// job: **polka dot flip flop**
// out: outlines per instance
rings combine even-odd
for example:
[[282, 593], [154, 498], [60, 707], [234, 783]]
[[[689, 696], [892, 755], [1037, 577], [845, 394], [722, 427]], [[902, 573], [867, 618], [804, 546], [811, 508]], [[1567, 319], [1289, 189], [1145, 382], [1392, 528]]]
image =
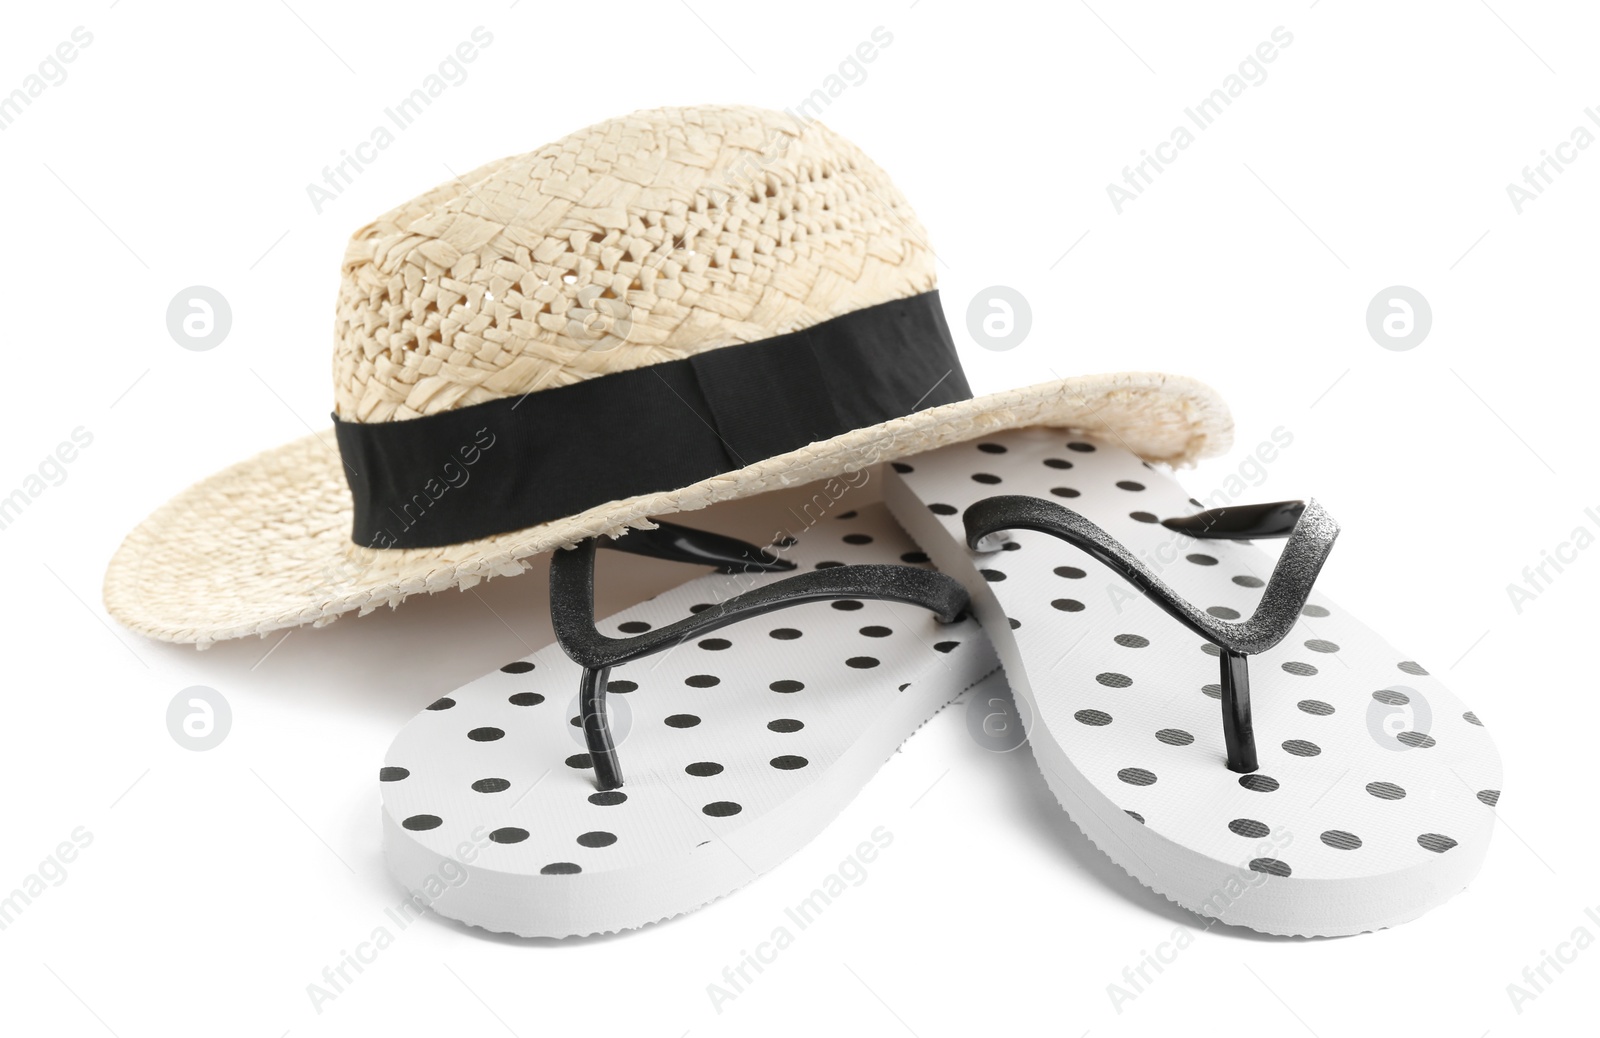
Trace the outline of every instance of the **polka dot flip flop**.
[[593, 541], [557, 555], [552, 565], [552, 617], [561, 641], [460, 688], [421, 711], [395, 738], [380, 772], [385, 853], [391, 870], [418, 907], [494, 931], [557, 937], [629, 929], [690, 911], [751, 881], [815, 837], [909, 734], [966, 689], [997, 672], [997, 659], [973, 620], [960, 618], [968, 599], [958, 583], [937, 573], [881, 505], [830, 517], [767, 551], [667, 524], [600, 545], [721, 566], [724, 571], [701, 577], [597, 624], [592, 620]]
[[[1119, 446], [1055, 430], [1028, 429], [948, 447], [894, 464], [884, 492], [892, 511], [943, 571], [961, 578], [1001, 658], [1036, 760], [1058, 800], [1089, 838], [1137, 880], [1195, 912], [1266, 932], [1297, 935], [1351, 934], [1408, 922], [1462, 890], [1482, 864], [1494, 822], [1501, 772], [1498, 753], [1479, 719], [1423, 669], [1312, 587], [1337, 534], [1337, 524], [1314, 502], [1252, 507], [1222, 499], [1207, 511], [1172, 480]], [[1289, 537], [1277, 562], [1249, 539]]]

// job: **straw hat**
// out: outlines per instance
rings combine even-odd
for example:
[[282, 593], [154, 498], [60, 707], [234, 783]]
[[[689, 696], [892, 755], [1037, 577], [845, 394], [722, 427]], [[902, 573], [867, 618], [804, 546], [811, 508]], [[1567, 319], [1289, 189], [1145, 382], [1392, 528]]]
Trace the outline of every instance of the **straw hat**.
[[197, 483], [154, 512], [127, 537], [109, 564], [103, 592], [110, 613], [136, 631], [168, 641], [201, 643], [299, 626], [523, 570], [530, 556], [595, 535], [617, 535], [657, 517], [848, 472], [1002, 429], [1038, 425], [1105, 431], [1148, 460], [1181, 464], [1228, 448], [1232, 420], [1214, 391], [1187, 378], [1156, 374], [1090, 375], [971, 399], [935, 293], [934, 257], [910, 205], [875, 163], [821, 124], [747, 106], [647, 110], [597, 124], [533, 152], [496, 161], [394, 209], [356, 232], [344, 257], [334, 337], [334, 428], [264, 452]]

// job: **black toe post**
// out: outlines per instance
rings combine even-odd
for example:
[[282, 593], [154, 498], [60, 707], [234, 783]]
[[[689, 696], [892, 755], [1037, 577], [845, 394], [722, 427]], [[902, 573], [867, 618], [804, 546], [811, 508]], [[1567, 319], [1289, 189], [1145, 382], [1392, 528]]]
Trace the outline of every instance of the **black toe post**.
[[1255, 612], [1247, 619], [1236, 623], [1219, 620], [1182, 599], [1110, 535], [1078, 513], [1049, 501], [1025, 496], [995, 496], [972, 504], [963, 515], [968, 544], [974, 551], [986, 536], [1008, 529], [1026, 529], [1046, 533], [1073, 544], [1119, 574], [1164, 611], [1221, 650], [1221, 695], [1227, 768], [1244, 775], [1258, 769], [1250, 707], [1248, 657], [1273, 647], [1291, 632], [1339, 533], [1337, 522], [1315, 501], [1225, 507], [1163, 522], [1169, 529], [1196, 538], [1225, 539], [1288, 538]]
[[834, 567], [797, 574], [752, 588], [684, 619], [632, 637], [614, 639], [597, 631], [594, 621], [594, 560], [598, 546], [666, 559], [712, 565], [724, 573], [773, 573], [795, 570], [794, 564], [736, 539], [660, 522], [657, 530], [635, 531], [617, 540], [589, 538], [569, 550], [554, 551], [550, 571], [550, 612], [557, 639], [569, 658], [584, 668], [580, 684], [580, 719], [600, 790], [621, 788], [623, 778], [605, 707], [606, 690], [612, 668], [751, 617], [806, 602], [847, 598], [895, 601], [930, 609], [944, 624], [954, 622], [967, 612], [968, 595], [958, 582], [940, 573], [908, 566], [880, 564]]

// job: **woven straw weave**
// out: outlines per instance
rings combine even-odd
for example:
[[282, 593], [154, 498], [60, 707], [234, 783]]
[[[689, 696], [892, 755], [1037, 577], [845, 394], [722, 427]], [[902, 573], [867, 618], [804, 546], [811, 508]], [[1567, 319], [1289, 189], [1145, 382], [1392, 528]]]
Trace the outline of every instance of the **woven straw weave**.
[[[405, 420], [508, 396], [528, 394], [732, 344], [762, 340], [934, 288], [933, 257], [916, 217], [892, 183], [853, 146], [815, 122], [802, 128], [787, 115], [746, 108], [709, 107], [647, 111], [599, 124], [526, 155], [503, 159], [429, 191], [356, 232], [344, 260], [334, 351], [334, 399], [341, 419], [368, 422]], [[934, 407], [817, 443], [687, 486], [605, 503], [561, 519], [463, 544], [432, 548], [375, 550], [351, 543], [352, 503], [331, 431], [315, 434], [237, 463], [178, 494], [130, 533], [108, 566], [103, 595], [113, 617], [151, 637], [197, 644], [311, 624], [524, 570], [537, 554], [595, 535], [620, 535], [667, 515], [841, 474], [1008, 428], [1044, 424], [1112, 436], [1148, 460], [1180, 464], [1226, 450], [1232, 436], [1228, 409], [1208, 386], [1175, 375], [1127, 373], [1083, 376]]]
[[357, 232], [347, 250], [338, 307], [334, 369], [336, 411], [343, 420], [378, 422], [412, 418], [794, 331], [870, 305], [926, 292], [934, 288], [933, 258], [912, 210], [885, 174], [855, 147], [816, 122], [803, 128], [789, 115], [742, 106], [644, 111], [585, 129], [529, 154], [491, 164], [401, 206]]

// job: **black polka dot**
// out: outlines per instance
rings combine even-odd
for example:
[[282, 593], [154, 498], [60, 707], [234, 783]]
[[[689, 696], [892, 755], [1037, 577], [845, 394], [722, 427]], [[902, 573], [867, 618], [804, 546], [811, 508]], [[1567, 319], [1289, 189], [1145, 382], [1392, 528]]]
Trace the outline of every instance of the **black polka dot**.
[[713, 675], [700, 674], [698, 675], [692, 675], [685, 679], [685, 684], [691, 687], [700, 688], [704, 688], [713, 687], [720, 684], [720, 678]]
[[799, 542], [792, 536], [785, 535], [778, 538], [772, 542], [772, 546], [777, 548], [784, 549], [792, 547]]
[[1140, 824], [1145, 824], [1145, 818], [1139, 813], [1132, 810], [1125, 810], [1125, 813]]
[[1269, 858], [1256, 858], [1249, 863], [1248, 868], [1253, 871], [1280, 877], [1288, 877], [1292, 871], [1288, 864], [1277, 859]]
[[1251, 839], [1257, 839], [1267, 836], [1271, 829], [1265, 824], [1257, 820], [1244, 818], [1236, 818], [1228, 823], [1228, 827], [1234, 834]]
[[1126, 491], [1135, 492], [1145, 490], [1145, 485], [1134, 481], [1124, 480], [1116, 483], [1117, 487]]
[[1464, 720], [1471, 724], [1478, 726], [1482, 726], [1482, 722], [1471, 710], [1462, 715]]
[[1335, 708], [1331, 704], [1318, 700], [1309, 699], [1300, 701], [1297, 705], [1300, 710], [1306, 713], [1318, 716], [1326, 716], [1335, 712]]
[[1316, 605], [1308, 604], [1301, 608], [1302, 615], [1309, 616], [1315, 618], [1321, 618], [1329, 616], [1330, 612], [1324, 607]]
[[1321, 752], [1321, 748], [1316, 744], [1306, 740], [1295, 739], [1282, 742], [1282, 747], [1284, 751], [1293, 755], [1303, 757], [1318, 756]]
[[505, 733], [502, 729], [494, 727], [481, 727], [470, 730], [466, 736], [471, 740], [477, 742], [487, 742], [499, 740], [504, 737]]
[[790, 628], [779, 628], [769, 632], [769, 637], [779, 640], [793, 640], [802, 637], [802, 632], [796, 629]]
[[1131, 518], [1142, 523], [1146, 523], [1153, 524], [1159, 522], [1158, 517], [1151, 513], [1144, 511], [1135, 511], [1128, 514]]
[[817, 570], [823, 570], [831, 568], [838, 568], [843, 567], [847, 564], [841, 561], [828, 560], [816, 563], [814, 567]]
[[1134, 767], [1121, 769], [1118, 773], [1118, 778], [1126, 783], [1138, 786], [1146, 786], [1154, 783], [1158, 780], [1155, 774], [1145, 769]]
[[866, 656], [855, 656], [846, 660], [847, 666], [856, 669], [870, 669], [879, 666], [880, 661], [874, 657]]
[[855, 611], [863, 608], [863, 603], [857, 600], [849, 599], [840, 599], [831, 603], [832, 608], [842, 611]]
[[892, 635], [892, 630], [886, 627], [879, 625], [870, 625], [860, 629], [859, 633], [864, 636], [874, 638], [883, 638]]
[[1148, 639], [1142, 636], [1135, 634], [1123, 633], [1115, 636], [1114, 640], [1119, 646], [1131, 648], [1140, 648], [1147, 647], [1150, 643]]
[[731, 646], [731, 642], [726, 639], [720, 638], [706, 638], [698, 642], [698, 647], [710, 651], [719, 651], [727, 649]]
[[575, 841], [580, 845], [587, 848], [600, 848], [609, 846], [617, 842], [617, 838], [613, 833], [602, 831], [592, 831], [579, 835]]
[[989, 473], [976, 473], [971, 476], [972, 480], [981, 484], [990, 485], [998, 484], [1002, 481], [1000, 476]]
[[540, 704], [544, 701], [544, 696], [538, 693], [532, 692], [519, 692], [508, 697], [508, 702], [517, 706], [532, 706]]
[[960, 641], [941, 641], [934, 644], [934, 650], [943, 653], [948, 653], [960, 645]]
[[634, 681], [620, 679], [607, 682], [607, 689], [608, 693], [625, 694], [630, 693], [637, 690], [638, 686]]
[[502, 792], [510, 788], [510, 783], [507, 779], [495, 777], [476, 780], [470, 785], [474, 791], [482, 793], [493, 793]]
[[810, 763], [805, 757], [794, 755], [782, 755], [769, 760], [770, 767], [780, 770], [797, 770], [805, 767]]
[[1007, 448], [1001, 444], [985, 442], [976, 445], [978, 450], [986, 453], [995, 454], [1002, 454], [1007, 453]]
[[1111, 724], [1113, 720], [1112, 715], [1103, 711], [1095, 709], [1080, 709], [1074, 715], [1075, 719], [1080, 723], [1091, 726], [1103, 726]]
[[1437, 740], [1431, 735], [1416, 731], [1399, 732], [1396, 737], [1398, 741], [1409, 748], [1431, 748], [1437, 744]]
[[1237, 620], [1241, 615], [1238, 611], [1226, 606], [1212, 606], [1207, 608], [1206, 612], [1210, 615], [1225, 620]]
[[1082, 602], [1075, 599], [1065, 598], [1059, 598], [1051, 602], [1052, 607], [1058, 610], [1069, 612], [1076, 612], [1084, 610], [1085, 606]]
[[1002, 571], [989, 568], [982, 568], [979, 572], [989, 583], [995, 583], [1003, 581], [1007, 579], [1007, 574]]
[[1054, 469], [1072, 469], [1073, 463], [1066, 459], [1052, 457], [1044, 459], [1043, 464]]
[[1217, 565], [1218, 561], [1215, 557], [1201, 553], [1193, 553], [1186, 555], [1186, 560], [1194, 564], [1208, 567]]
[[1007, 619], [1009, 627], [1013, 630], [1019, 629], [1022, 625], [1020, 620], [1008, 617]]
[[910, 564], [924, 564], [929, 562], [930, 558], [926, 553], [919, 551], [904, 552], [900, 557], [901, 561]]
[[568, 767], [576, 769], [587, 769], [593, 766], [592, 759], [589, 753], [579, 753], [567, 757], [564, 762]]
[[1086, 576], [1086, 572], [1082, 569], [1070, 566], [1059, 566], [1054, 568], [1053, 573], [1058, 576], [1069, 579], [1080, 579]]
[[1195, 736], [1185, 730], [1173, 728], [1168, 728], [1156, 731], [1156, 738], [1164, 744], [1176, 746], [1182, 746], [1192, 744]]
[[1429, 672], [1419, 664], [1413, 661], [1404, 661], [1397, 664], [1398, 668], [1406, 673], [1419, 676], [1426, 676]]
[[717, 775], [724, 771], [724, 766], [718, 762], [702, 761], [689, 764], [684, 769], [685, 773], [697, 777], [709, 777]]
[[581, 873], [582, 869], [579, 865], [569, 862], [554, 862], [543, 866], [540, 871], [542, 875], [568, 875]]
[[780, 718], [767, 723], [768, 730], [779, 733], [790, 733], [798, 731], [804, 728], [804, 723], [798, 720], [790, 718]]
[[643, 633], [649, 631], [652, 625], [647, 622], [636, 620], [622, 622], [618, 626], [619, 632], [627, 634], [634, 634]]
[[891, 465], [895, 472], [902, 474], [909, 474], [915, 471], [911, 465], [901, 462], [892, 462]]
[[851, 533], [843, 537], [844, 543], [855, 545], [864, 545], [872, 543], [873, 539], [870, 535], [862, 533]]
[[665, 718], [664, 722], [667, 726], [680, 729], [695, 727], [701, 723], [701, 718], [691, 714], [674, 714]]
[[768, 688], [775, 692], [789, 694], [800, 691], [805, 687], [803, 683], [797, 680], [789, 679], [781, 679], [771, 683]]
[[582, 726], [582, 717], [575, 715], [569, 719], [569, 723], [572, 727], [581, 728]]
[[1220, 700], [1221, 694], [1221, 687], [1219, 683], [1204, 684], [1201, 689], [1202, 693], [1211, 698]]
[[1304, 643], [1305, 647], [1313, 651], [1324, 653], [1333, 653], [1339, 651], [1339, 646], [1335, 643], [1321, 639], [1312, 639]]
[[1437, 853], [1443, 853], [1457, 846], [1457, 841], [1445, 835], [1434, 833], [1426, 833], [1418, 836], [1416, 842], [1425, 849]]
[[934, 514], [939, 515], [955, 515], [958, 511], [955, 507], [948, 504], [940, 503], [933, 503], [928, 506], [930, 511]]
[[381, 782], [390, 782], [403, 780], [409, 776], [409, 770], [403, 767], [393, 766], [385, 766], [380, 769], [379, 778]]
[[1222, 649], [1217, 645], [1207, 642], [1200, 645], [1201, 651], [1208, 655], [1219, 658], [1222, 654]]
[[1240, 586], [1248, 588], [1259, 588], [1264, 586], [1265, 582], [1257, 577], [1249, 575], [1239, 575], [1232, 578], [1233, 583]]
[[1091, 453], [1096, 450], [1095, 445], [1088, 443], [1075, 441], [1066, 444], [1067, 449], [1081, 453]]
[[1385, 781], [1375, 781], [1367, 784], [1365, 788], [1368, 793], [1377, 798], [1387, 800], [1398, 800], [1403, 798], [1407, 795], [1405, 789], [1397, 784]]
[[701, 809], [704, 814], [714, 817], [726, 817], [739, 814], [743, 807], [738, 803], [726, 801], [720, 801], [707, 804]]
[[1392, 689], [1381, 689], [1372, 693], [1372, 698], [1380, 703], [1387, 705], [1400, 706], [1408, 704], [1410, 700], [1408, 694]]
[[849, 520], [857, 517], [858, 512], [854, 510], [850, 510], [837, 515], [835, 518], [839, 520]]
[[1255, 773], [1241, 776], [1237, 781], [1240, 786], [1250, 791], [1266, 793], [1275, 791], [1281, 786], [1277, 780], [1264, 774]]
[[432, 711], [439, 711], [449, 709], [456, 705], [456, 701], [449, 697], [442, 697], [429, 704], [426, 709]]
[[403, 820], [402, 825], [405, 829], [412, 831], [427, 831], [438, 827], [443, 824], [439, 816], [428, 814], [421, 814], [411, 816]]
[[588, 802], [597, 806], [615, 806], [624, 803], [627, 799], [627, 794], [620, 791], [613, 790], [593, 793], [588, 796]]
[[700, 603], [691, 606], [689, 610], [690, 614], [698, 614], [714, 607], [712, 603]]
[[1480, 790], [1476, 795], [1477, 799], [1486, 805], [1492, 807], [1497, 805], [1500, 792], [1499, 790], [1485, 789], [1487, 790]]
[[1298, 676], [1315, 676], [1319, 671], [1314, 665], [1300, 661], [1289, 661], [1281, 664], [1281, 669], [1287, 673]]
[[1330, 830], [1322, 833], [1320, 839], [1326, 846], [1342, 850], [1352, 850], [1359, 849], [1362, 845], [1362, 840], [1354, 834], [1347, 831], [1337, 830]]
[[1132, 680], [1129, 676], [1114, 672], [1103, 672], [1096, 675], [1096, 681], [1103, 686], [1114, 688], [1123, 688], [1131, 686]]
[[505, 665], [500, 668], [502, 672], [513, 674], [517, 674], [526, 673], [535, 669], [535, 665], [531, 662], [525, 661], [516, 661]]
[[1051, 488], [1050, 493], [1055, 496], [1068, 499], [1080, 497], [1080, 492], [1076, 489], [1069, 487], [1059, 486]]

